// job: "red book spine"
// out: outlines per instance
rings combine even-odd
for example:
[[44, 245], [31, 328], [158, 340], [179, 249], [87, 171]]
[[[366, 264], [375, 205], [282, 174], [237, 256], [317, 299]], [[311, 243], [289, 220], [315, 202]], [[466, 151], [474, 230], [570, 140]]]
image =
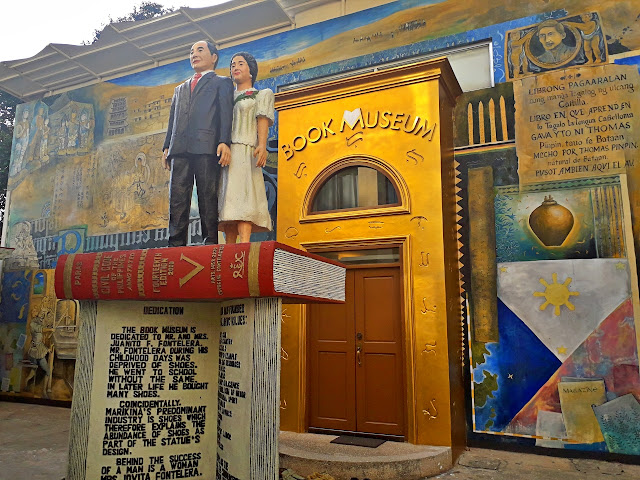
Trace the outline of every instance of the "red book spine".
[[55, 273], [55, 284], [56, 296], [61, 299], [87, 300], [91, 299], [191, 300], [226, 299], [276, 295], [273, 286], [273, 258], [275, 248], [291, 249], [276, 242], [266, 242], [229, 245], [214, 245], [89, 253], [63, 255], [59, 258]]

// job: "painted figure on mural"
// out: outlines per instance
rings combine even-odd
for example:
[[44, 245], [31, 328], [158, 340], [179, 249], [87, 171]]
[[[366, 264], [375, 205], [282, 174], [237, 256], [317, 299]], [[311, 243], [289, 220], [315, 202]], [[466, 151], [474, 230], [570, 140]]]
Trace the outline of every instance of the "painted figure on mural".
[[250, 242], [251, 232], [270, 231], [272, 224], [268, 209], [268, 205], [262, 169], [266, 164], [268, 152], [266, 148], [267, 144], [268, 129], [274, 123], [274, 94], [270, 89], [258, 90], [253, 87], [258, 73], [258, 66], [254, 56], [245, 52], [239, 52], [232, 57], [230, 65], [230, 74], [235, 84], [231, 154], [231, 165], [222, 172], [219, 193], [219, 212], [220, 230], [225, 232], [226, 243], [236, 243], [239, 237], [239, 242]]
[[80, 115], [79, 128], [79, 143], [81, 148], [85, 148], [89, 147], [89, 135], [93, 127], [93, 119], [91, 118], [86, 110], [83, 110]]
[[36, 160], [41, 158], [41, 148], [44, 136], [44, 110], [42, 107], [38, 107], [36, 112], [35, 119], [34, 117], [35, 129], [33, 138], [32, 142], [33, 148], [32, 160]]
[[151, 176], [151, 170], [146, 158], [146, 156], [143, 152], [139, 152], [134, 162], [132, 187], [134, 188], [134, 199], [139, 203], [145, 199], [147, 190]]
[[64, 114], [61, 119], [60, 124], [59, 135], [58, 140], [59, 138], [59, 153], [64, 154], [68, 145], [69, 131], [69, 123], [68, 118], [66, 114]]
[[29, 113], [28, 109], [24, 109], [22, 113], [22, 119], [17, 122], [14, 129], [15, 145], [15, 157], [11, 174], [14, 175], [21, 171], [24, 165], [24, 160], [29, 140], [30, 130], [29, 117]]
[[42, 140], [40, 146], [40, 157], [43, 163], [47, 162], [49, 160], [48, 149], [48, 139], [50, 132], [49, 119], [48, 117], [44, 119], [42, 131]]
[[27, 353], [31, 363], [37, 367], [32, 369], [26, 379], [25, 383], [27, 386], [31, 379], [35, 379], [38, 367], [44, 370], [46, 377], [44, 385], [44, 394], [51, 392], [52, 372], [51, 364], [52, 364], [53, 347], [47, 347], [45, 340], [45, 334], [51, 334], [54, 328], [47, 328], [46, 324], [47, 310], [44, 308], [37, 309], [35, 306], [32, 310], [32, 318], [30, 323], [30, 327], [31, 342]]
[[537, 57], [539, 61], [550, 64], [557, 64], [566, 61], [572, 53], [572, 48], [564, 43], [566, 36], [565, 28], [562, 24], [555, 20], [547, 20], [538, 25], [537, 32], [537, 36], [545, 51]]
[[4, 261], [3, 268], [10, 270], [15, 270], [31, 268], [39, 268], [38, 257], [35, 248], [33, 238], [31, 234], [31, 226], [29, 222], [24, 221], [12, 226], [11, 231], [9, 245], [15, 249], [10, 256]]
[[526, 75], [528, 72], [528, 65], [525, 50], [525, 44], [529, 41], [531, 34], [523, 31], [510, 32], [510, 42], [511, 50], [510, 59], [512, 67], [514, 70], [514, 76], [521, 73]]
[[71, 112], [70, 118], [68, 124], [68, 129], [67, 148], [75, 150], [78, 146], [79, 126], [79, 121], [78, 117], [77, 112], [74, 107]]
[[204, 244], [217, 244], [218, 220], [218, 200], [217, 189], [221, 168], [229, 165], [231, 158], [230, 151], [233, 108], [233, 84], [229, 78], [217, 76], [214, 71], [218, 61], [218, 51], [211, 42], [199, 41], [191, 47], [190, 62], [195, 73], [192, 78], [176, 87], [173, 95], [167, 132], [163, 148], [163, 158], [165, 169], [170, 169], [169, 220], [169, 246], [182, 246], [187, 244], [190, 206], [194, 180], [198, 191], [198, 202]]
[[581, 22], [566, 22], [567, 25], [571, 25], [578, 29], [581, 35], [584, 52], [587, 58], [587, 63], [595, 63], [602, 62], [602, 55], [600, 45], [602, 34], [600, 26], [593, 18], [593, 14], [589, 13], [585, 13], [580, 16]]
[[588, 12], [559, 19], [548, 19], [538, 24], [525, 26], [508, 32], [505, 37], [505, 62], [507, 78], [511, 79], [577, 65], [606, 63], [608, 54], [605, 37], [600, 17], [597, 12]]

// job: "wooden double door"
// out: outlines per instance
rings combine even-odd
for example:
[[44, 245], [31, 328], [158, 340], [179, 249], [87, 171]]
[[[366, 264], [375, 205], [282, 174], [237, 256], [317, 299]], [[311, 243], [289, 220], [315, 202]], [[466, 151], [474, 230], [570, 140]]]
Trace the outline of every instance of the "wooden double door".
[[308, 318], [308, 396], [309, 428], [401, 436], [405, 435], [405, 386], [403, 371], [401, 286], [400, 266], [348, 269], [346, 279], [346, 303], [339, 305], [310, 305]]

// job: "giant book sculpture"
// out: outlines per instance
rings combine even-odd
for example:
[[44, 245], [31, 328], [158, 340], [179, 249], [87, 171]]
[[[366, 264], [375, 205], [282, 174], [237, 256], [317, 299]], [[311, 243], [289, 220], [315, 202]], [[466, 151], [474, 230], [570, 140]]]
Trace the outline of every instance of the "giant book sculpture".
[[55, 274], [56, 294], [58, 298], [82, 300], [126, 300], [219, 300], [252, 297], [275, 297], [330, 301], [344, 301], [344, 268], [339, 264], [274, 241], [251, 243], [119, 251], [63, 255], [59, 258]]
[[72, 408], [68, 480], [106, 480], [199, 478], [204, 479], [277, 480], [278, 474], [280, 331], [283, 300], [298, 302], [344, 302], [345, 270], [340, 264], [273, 242], [109, 252], [60, 256], [55, 275], [57, 297], [81, 300], [81, 324]]

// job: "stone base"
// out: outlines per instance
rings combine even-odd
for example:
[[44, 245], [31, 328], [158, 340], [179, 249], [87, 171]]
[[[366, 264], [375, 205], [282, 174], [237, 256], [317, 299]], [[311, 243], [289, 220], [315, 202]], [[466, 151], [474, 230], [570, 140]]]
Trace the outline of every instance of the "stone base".
[[187, 478], [253, 480], [278, 480], [278, 449], [281, 298], [251, 298], [220, 302], [100, 301], [83, 301], [80, 310], [82, 319], [71, 416], [68, 480], [106, 480]]
[[287, 468], [299, 475], [306, 476], [316, 473], [327, 473], [337, 480], [365, 480], [387, 480], [392, 479], [417, 480], [442, 473], [452, 468], [452, 449], [448, 447], [435, 447], [388, 441], [376, 448], [372, 448], [333, 444], [329, 442], [337, 437], [332, 435], [304, 434], [289, 432], [280, 432], [280, 469]]

